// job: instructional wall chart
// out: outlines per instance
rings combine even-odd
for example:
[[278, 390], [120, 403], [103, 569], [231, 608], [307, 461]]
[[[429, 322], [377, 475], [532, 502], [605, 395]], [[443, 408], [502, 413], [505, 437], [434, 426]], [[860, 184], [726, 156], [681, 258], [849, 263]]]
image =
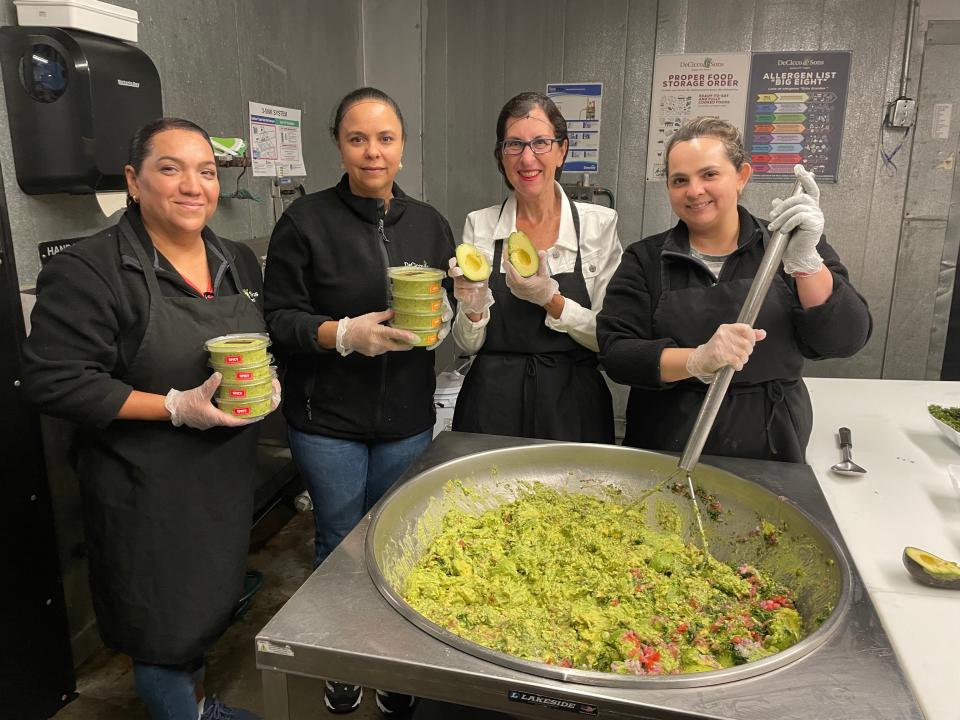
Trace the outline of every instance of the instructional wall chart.
[[305, 176], [306, 172], [302, 151], [301, 128], [301, 110], [255, 102], [249, 102], [250, 151], [254, 176]]
[[602, 83], [551, 83], [547, 85], [547, 94], [553, 101], [567, 123], [569, 145], [568, 152], [563, 168], [563, 172], [597, 172], [599, 168], [599, 142], [601, 122], [602, 90]]
[[850, 52], [791, 52], [787, 53], [754, 53], [751, 68], [744, 143], [754, 171], [753, 178], [760, 181], [794, 181], [793, 165], [799, 163], [815, 174], [818, 180], [836, 182], [837, 178], [851, 59]]
[[665, 146], [670, 137], [687, 119], [700, 116], [716, 117], [730, 122], [739, 128], [743, 127], [750, 62], [750, 53], [726, 53], [722, 54], [690, 54], [657, 56], [655, 61], [647, 160], [646, 180], [663, 180], [665, 176]]

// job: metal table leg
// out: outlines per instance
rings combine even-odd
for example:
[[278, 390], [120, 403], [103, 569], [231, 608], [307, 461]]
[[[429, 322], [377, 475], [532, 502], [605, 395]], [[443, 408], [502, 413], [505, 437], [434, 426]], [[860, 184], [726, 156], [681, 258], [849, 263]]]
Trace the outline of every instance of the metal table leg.
[[262, 674], [262, 680], [265, 720], [291, 720], [287, 674], [275, 670], [263, 669]]

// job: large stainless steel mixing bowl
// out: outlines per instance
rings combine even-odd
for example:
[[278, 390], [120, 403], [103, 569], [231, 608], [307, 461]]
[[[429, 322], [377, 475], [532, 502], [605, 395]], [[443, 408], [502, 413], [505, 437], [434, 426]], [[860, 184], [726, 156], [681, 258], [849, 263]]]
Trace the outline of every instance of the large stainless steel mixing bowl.
[[[711, 552], [726, 563], [753, 563], [796, 591], [796, 605], [807, 622], [807, 636], [792, 647], [763, 659], [724, 670], [664, 676], [641, 676], [570, 669], [522, 659], [493, 650], [459, 637], [428, 620], [405, 602], [400, 591], [404, 579], [433, 537], [445, 512], [455, 505], [479, 510], [511, 500], [521, 483], [539, 482], [572, 491], [600, 493], [602, 485], [617, 485], [627, 497], [637, 497], [677, 470], [676, 458], [651, 452], [615, 446], [558, 443], [508, 448], [469, 455], [431, 468], [395, 488], [376, 509], [366, 536], [366, 565], [379, 591], [406, 618], [427, 633], [467, 653], [507, 667], [544, 677], [591, 685], [662, 688], [707, 686], [755, 676], [795, 661], [819, 647], [841, 623], [850, 601], [851, 583], [850, 568], [835, 539], [795, 504], [731, 473], [701, 463], [693, 476], [696, 484], [717, 497], [725, 510], [718, 521], [704, 520]], [[686, 521], [690, 540], [697, 543], [689, 500], [666, 489], [648, 499], [650, 523], [656, 527], [656, 502], [673, 503]], [[773, 547], [755, 532], [761, 518], [784, 529]], [[449, 487], [452, 479], [479, 493], [468, 496]], [[818, 627], [815, 619], [829, 615]]]

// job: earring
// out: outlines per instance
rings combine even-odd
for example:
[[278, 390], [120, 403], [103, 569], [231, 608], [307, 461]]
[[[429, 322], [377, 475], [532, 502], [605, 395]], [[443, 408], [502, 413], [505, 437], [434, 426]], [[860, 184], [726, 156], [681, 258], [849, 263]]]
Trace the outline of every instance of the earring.
[[139, 200], [139, 196], [133, 196], [132, 199], [135, 204], [139, 204], [140, 198]]
[[403, 168], [403, 164], [401, 160], [398, 165], [398, 170], [402, 170]]

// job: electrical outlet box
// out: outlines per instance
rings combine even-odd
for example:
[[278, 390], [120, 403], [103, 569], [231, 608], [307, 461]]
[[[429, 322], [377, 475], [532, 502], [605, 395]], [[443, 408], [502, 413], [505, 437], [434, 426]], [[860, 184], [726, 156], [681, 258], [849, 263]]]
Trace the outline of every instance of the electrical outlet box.
[[914, 124], [916, 117], [916, 101], [912, 99], [901, 97], [889, 104], [887, 111], [887, 125], [891, 127], [906, 128], [910, 127]]

